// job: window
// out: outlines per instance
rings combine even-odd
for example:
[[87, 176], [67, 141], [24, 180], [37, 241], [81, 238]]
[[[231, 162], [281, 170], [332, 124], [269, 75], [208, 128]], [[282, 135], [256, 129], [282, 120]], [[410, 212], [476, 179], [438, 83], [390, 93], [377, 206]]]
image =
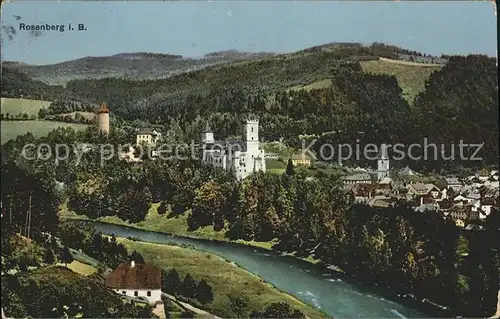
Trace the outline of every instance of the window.
[[138, 291], [134, 291], [134, 296], [138, 297], [136, 296], [138, 296]]
[[251, 131], [252, 132], [254, 132], [254, 128], [252, 126]]
[[122, 294], [125, 295], [126, 295], [126, 291], [122, 291]]
[[151, 295], [151, 291], [147, 291], [147, 296], [150, 297]]
[[254, 137], [251, 137], [251, 140], [254, 140]]

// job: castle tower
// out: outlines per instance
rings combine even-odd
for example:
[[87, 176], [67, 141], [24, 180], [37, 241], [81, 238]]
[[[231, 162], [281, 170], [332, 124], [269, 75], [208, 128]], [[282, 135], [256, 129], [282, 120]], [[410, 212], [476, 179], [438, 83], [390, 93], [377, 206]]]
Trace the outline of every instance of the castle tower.
[[214, 142], [214, 136], [212, 131], [208, 123], [209, 122], [207, 122], [202, 134], [202, 143], [205, 144], [213, 144]]
[[258, 132], [259, 128], [259, 122], [258, 118], [254, 117], [249, 117], [246, 121], [244, 125], [244, 133], [245, 143], [247, 148], [247, 152], [256, 156], [259, 152], [259, 136]]
[[377, 163], [377, 180], [380, 182], [383, 178], [388, 177], [389, 177], [389, 159], [387, 153], [387, 148], [385, 144], [382, 144], [379, 156]]
[[104, 101], [103, 101], [100, 106], [99, 110], [98, 111], [98, 125], [99, 131], [103, 134], [108, 135], [109, 133], [110, 128], [109, 113], [109, 109]]

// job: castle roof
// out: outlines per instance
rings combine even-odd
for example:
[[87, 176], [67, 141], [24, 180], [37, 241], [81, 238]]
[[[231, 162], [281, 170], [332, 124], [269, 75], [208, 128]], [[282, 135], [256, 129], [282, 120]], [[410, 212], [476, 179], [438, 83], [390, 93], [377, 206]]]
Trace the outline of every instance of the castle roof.
[[206, 122], [205, 128], [203, 132], [204, 133], [213, 133], [210, 127], [208, 122]]
[[99, 115], [101, 113], [109, 113], [109, 108], [107, 106], [106, 102], [103, 101], [100, 106], [100, 107], [98, 111]]
[[151, 128], [140, 128], [136, 133], [136, 135], [157, 135], [158, 133], [157, 131]]

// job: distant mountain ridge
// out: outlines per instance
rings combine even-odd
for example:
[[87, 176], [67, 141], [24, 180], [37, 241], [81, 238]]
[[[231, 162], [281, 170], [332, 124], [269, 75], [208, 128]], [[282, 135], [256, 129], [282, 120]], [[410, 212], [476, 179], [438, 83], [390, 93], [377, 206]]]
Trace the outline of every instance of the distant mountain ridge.
[[200, 58], [191, 58], [180, 55], [142, 52], [121, 53], [110, 56], [89, 56], [73, 60], [47, 65], [31, 65], [20, 62], [6, 61], [1, 64], [5, 67], [11, 68], [23, 73], [34, 79], [53, 85], [64, 85], [69, 81], [74, 79], [124, 78], [134, 80], [161, 79], [186, 72], [196, 71], [208, 67], [233, 62], [254, 60], [274, 55], [274, 53], [259, 53], [241, 52], [233, 50], [210, 53]]

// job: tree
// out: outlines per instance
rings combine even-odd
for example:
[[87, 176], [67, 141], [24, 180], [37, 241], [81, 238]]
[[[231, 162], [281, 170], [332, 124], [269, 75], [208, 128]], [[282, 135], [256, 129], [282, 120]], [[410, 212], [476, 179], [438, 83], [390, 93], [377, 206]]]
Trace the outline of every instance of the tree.
[[212, 288], [207, 282], [207, 281], [203, 279], [199, 283], [196, 292], [196, 298], [200, 303], [204, 305], [209, 303], [213, 301], [214, 297], [213, 293]]
[[180, 292], [181, 285], [181, 281], [178, 273], [176, 269], [172, 268], [168, 273], [163, 272], [162, 279], [162, 290], [167, 293], [173, 295], [175, 295]]
[[246, 313], [248, 312], [249, 302], [247, 298], [240, 294], [230, 294], [232, 295], [228, 295], [228, 297], [230, 301], [230, 308], [233, 312], [237, 318], [244, 318]]
[[61, 250], [59, 254], [59, 258], [67, 267], [67, 264], [72, 262], [74, 260], [72, 255], [68, 247], [66, 246], [64, 246]]
[[[190, 228], [195, 229], [199, 226], [204, 226], [213, 225], [215, 216], [221, 216], [221, 212], [225, 207], [225, 203], [226, 199], [223, 193], [221, 186], [215, 181], [211, 180], [200, 187], [197, 191], [193, 202], [192, 211], [189, 217], [193, 226]], [[222, 222], [219, 217], [218, 223]]]
[[179, 317], [182, 318], [195, 318], [194, 313], [190, 311], [183, 311], [180, 315]]
[[164, 306], [164, 310], [165, 318], [171, 318], [171, 313], [170, 313], [174, 308], [172, 302], [168, 297], [163, 297], [162, 295], [162, 299]]
[[188, 273], [183, 280], [181, 289], [182, 295], [188, 298], [194, 298], [196, 294], [196, 283], [190, 274]]
[[291, 159], [288, 159], [286, 170], [286, 174], [290, 176], [293, 175], [294, 175], [294, 167], [293, 163]]
[[46, 248], [44, 255], [44, 262], [49, 265], [54, 263], [55, 261], [55, 256], [53, 250], [50, 248]]
[[145, 262], [145, 261], [142, 255], [135, 250], [134, 250], [130, 256], [129, 259], [134, 262], [140, 264], [144, 264]]
[[281, 318], [285, 319], [290, 318], [306, 318], [304, 314], [300, 311], [296, 309], [292, 309], [289, 304], [282, 302], [277, 302], [271, 304], [266, 308], [264, 312], [260, 313], [256, 311], [252, 312], [249, 318]]

